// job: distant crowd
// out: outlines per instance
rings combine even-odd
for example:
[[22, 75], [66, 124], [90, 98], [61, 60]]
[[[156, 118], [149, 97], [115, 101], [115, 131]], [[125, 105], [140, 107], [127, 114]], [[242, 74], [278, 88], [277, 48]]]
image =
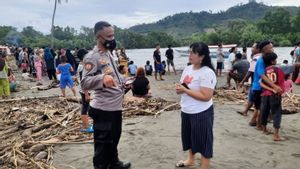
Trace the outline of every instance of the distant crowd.
[[[67, 86], [71, 88], [72, 92], [76, 97], [76, 90], [74, 86], [79, 83], [81, 74], [83, 70], [82, 63], [84, 57], [88, 52], [88, 50], [76, 48], [74, 49], [63, 49], [57, 50], [47, 47], [35, 48], [35, 49], [28, 47], [13, 47], [15, 46], [9, 48], [11, 53], [9, 57], [14, 57], [16, 67], [10, 67], [9, 65], [6, 51], [1, 52], [1, 59], [3, 62], [3, 72], [0, 78], [6, 79], [3, 86], [10, 86], [9, 88], [5, 87], [0, 93], [0, 97], [8, 98], [11, 92], [17, 91], [17, 84], [13, 69], [16, 69], [17, 72], [21, 72], [22, 79], [17, 79], [27, 81], [36, 82], [36, 86], [40, 86], [45, 85], [42, 77], [47, 75], [52, 84], [58, 84], [62, 90], [62, 96], [66, 96], [65, 89]], [[151, 94], [149, 81], [145, 76], [150, 76], [154, 73], [156, 80], [164, 80], [163, 77], [166, 73], [166, 68], [170, 73], [170, 65], [176, 75], [176, 72], [174, 62], [174, 52], [170, 44], [165, 54], [167, 62], [161, 58], [160, 46], [158, 43], [154, 52], [153, 53], [153, 62], [154, 66], [153, 67], [148, 59], [143, 67], [139, 67], [127, 56], [125, 47], [122, 47], [120, 51], [117, 47], [112, 51], [111, 51], [114, 61], [118, 68], [119, 73], [123, 74], [127, 79], [127, 81], [134, 96], [143, 97], [151, 97]], [[156, 77], [158, 73], [160, 77]]]

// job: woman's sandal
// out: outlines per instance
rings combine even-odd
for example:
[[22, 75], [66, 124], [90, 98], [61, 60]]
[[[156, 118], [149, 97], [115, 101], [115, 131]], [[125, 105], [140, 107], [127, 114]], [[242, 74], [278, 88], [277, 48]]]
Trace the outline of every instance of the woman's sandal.
[[180, 160], [182, 161], [177, 162], [175, 166], [178, 167], [182, 168], [183, 167], [193, 167], [196, 165], [188, 165], [183, 162], [185, 161]]
[[[237, 113], [241, 115], [246, 117], [248, 115], [246, 114], [245, 114], [241, 111], [236, 111]], [[256, 124], [255, 123], [255, 125], [256, 125]]]

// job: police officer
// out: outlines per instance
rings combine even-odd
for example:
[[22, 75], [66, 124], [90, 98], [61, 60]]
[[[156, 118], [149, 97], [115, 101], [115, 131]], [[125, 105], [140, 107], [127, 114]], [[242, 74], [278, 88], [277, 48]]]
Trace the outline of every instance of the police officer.
[[94, 29], [97, 44], [92, 51], [88, 53], [84, 60], [84, 64], [83, 77], [81, 83], [83, 90], [94, 90], [94, 96], [90, 103], [89, 115], [93, 118], [94, 134], [94, 155], [93, 159], [94, 169], [126, 169], [130, 168], [131, 164], [120, 161], [118, 157], [118, 152], [117, 148], [121, 134], [122, 126], [122, 105], [124, 94], [123, 81], [113, 61], [113, 57], [111, 53], [116, 46], [116, 42], [114, 38], [114, 29], [108, 22], [100, 21], [95, 24]]

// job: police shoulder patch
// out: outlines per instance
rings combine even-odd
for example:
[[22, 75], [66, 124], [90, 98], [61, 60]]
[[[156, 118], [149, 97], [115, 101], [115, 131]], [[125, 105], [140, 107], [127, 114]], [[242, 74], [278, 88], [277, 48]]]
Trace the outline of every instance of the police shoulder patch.
[[90, 63], [86, 63], [84, 66], [85, 70], [88, 71], [92, 70], [93, 66], [94, 65]]

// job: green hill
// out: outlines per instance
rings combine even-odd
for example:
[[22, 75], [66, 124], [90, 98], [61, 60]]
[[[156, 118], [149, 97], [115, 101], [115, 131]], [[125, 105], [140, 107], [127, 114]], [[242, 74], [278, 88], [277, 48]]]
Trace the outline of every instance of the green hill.
[[[146, 34], [153, 31], [161, 31], [178, 38], [189, 36], [196, 33], [200, 33], [209, 28], [213, 28], [220, 25], [225, 25], [231, 20], [237, 20], [256, 21], [263, 18], [268, 11], [273, 10], [279, 7], [275, 6], [268, 6], [262, 3], [258, 3], [255, 1], [250, 1], [246, 4], [240, 4], [230, 8], [225, 11], [221, 11], [217, 13], [210, 13], [205, 11], [199, 12], [188, 12], [176, 14], [164, 18], [154, 23], [137, 25], [128, 29], [135, 32], [140, 33]], [[286, 9], [288, 11], [293, 15], [300, 10], [300, 7], [281, 7]]]

